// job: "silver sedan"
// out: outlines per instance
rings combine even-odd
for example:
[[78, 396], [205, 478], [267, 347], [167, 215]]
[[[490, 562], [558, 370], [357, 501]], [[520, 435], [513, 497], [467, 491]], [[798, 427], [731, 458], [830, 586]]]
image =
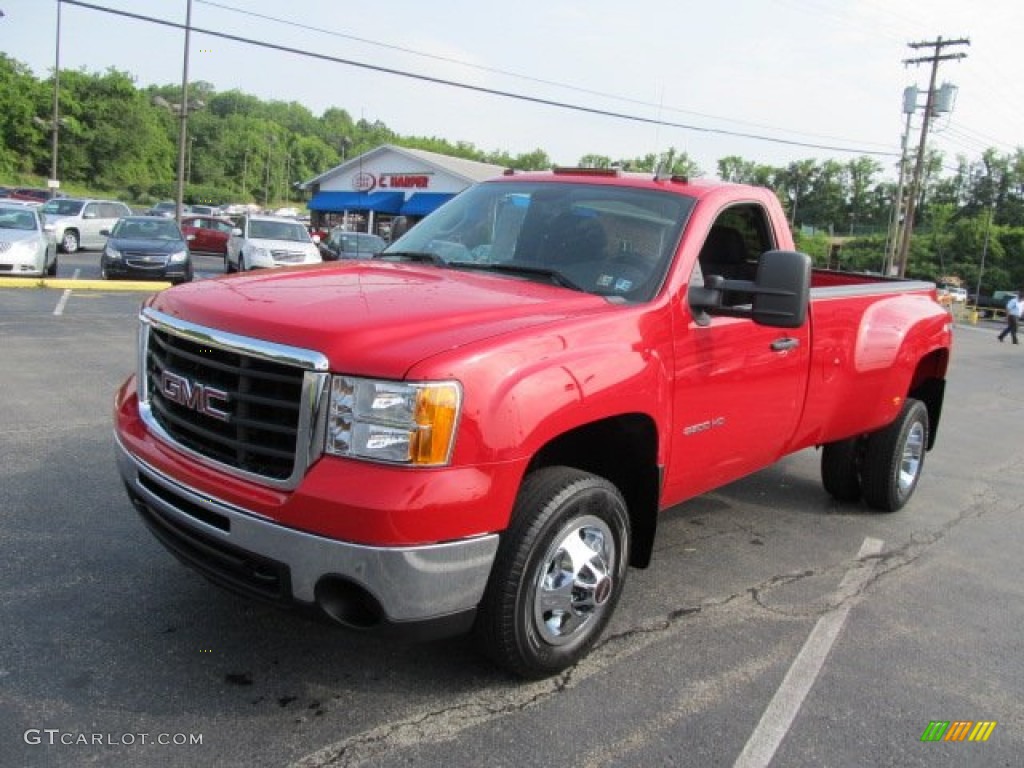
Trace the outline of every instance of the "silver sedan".
[[52, 227], [48, 231], [37, 206], [19, 204], [14, 202], [0, 201], [0, 274], [48, 276], [56, 276], [58, 263], [56, 240]]

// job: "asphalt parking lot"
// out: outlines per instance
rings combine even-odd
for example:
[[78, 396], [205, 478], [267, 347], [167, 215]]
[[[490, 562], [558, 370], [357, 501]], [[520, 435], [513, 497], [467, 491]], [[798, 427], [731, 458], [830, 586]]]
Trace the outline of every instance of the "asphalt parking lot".
[[[4, 459], [0, 475], [0, 512], [3, 516], [0, 599], [0, 764], [16, 766], [552, 766], [999, 766], [1019, 765], [1024, 749], [1024, 661], [1020, 652], [1024, 613], [1020, 552], [1024, 549], [1024, 450], [1019, 429], [1024, 413], [1024, 348], [995, 342], [998, 324], [958, 325], [940, 437], [911, 505], [889, 516], [835, 503], [821, 489], [816, 451], [803, 451], [754, 476], [669, 510], [662, 517], [653, 565], [630, 573], [623, 600], [603, 643], [580, 666], [557, 678], [529, 684], [503, 676], [476, 655], [468, 638], [412, 646], [349, 632], [226, 594], [178, 564], [145, 530], [127, 501], [115, 468], [110, 413], [114, 390], [135, 366], [136, 312], [150, 287], [127, 291], [100, 284], [89, 288], [0, 287], [0, 422]], [[932, 721], [995, 722], [987, 741], [921, 741]], [[62, 257], [59, 277], [86, 280], [98, 253]], [[215, 257], [199, 257], [201, 280], [222, 271]]]

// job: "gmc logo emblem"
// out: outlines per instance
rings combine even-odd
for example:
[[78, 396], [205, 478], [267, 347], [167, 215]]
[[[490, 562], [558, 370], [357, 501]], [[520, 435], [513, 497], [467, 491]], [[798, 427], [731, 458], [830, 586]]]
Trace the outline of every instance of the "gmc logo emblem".
[[230, 420], [230, 415], [227, 411], [217, 408], [217, 404], [227, 405], [230, 396], [223, 390], [201, 384], [167, 370], [163, 370], [160, 375], [158, 383], [160, 393], [165, 399], [215, 419], [226, 422]]

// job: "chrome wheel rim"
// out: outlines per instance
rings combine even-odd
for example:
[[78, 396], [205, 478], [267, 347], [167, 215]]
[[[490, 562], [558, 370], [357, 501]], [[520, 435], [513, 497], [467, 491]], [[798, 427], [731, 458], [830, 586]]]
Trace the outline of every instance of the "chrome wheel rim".
[[901, 494], [907, 493], [913, 486], [920, 471], [924, 451], [925, 427], [920, 421], [915, 421], [909, 431], [903, 449], [898, 472], [898, 486]]
[[583, 516], [572, 520], [558, 532], [542, 560], [535, 586], [533, 609], [535, 626], [542, 639], [552, 645], [565, 645], [585, 635], [603, 613], [614, 590], [614, 571], [617, 555], [614, 537], [610, 528], [603, 520], [594, 516]]

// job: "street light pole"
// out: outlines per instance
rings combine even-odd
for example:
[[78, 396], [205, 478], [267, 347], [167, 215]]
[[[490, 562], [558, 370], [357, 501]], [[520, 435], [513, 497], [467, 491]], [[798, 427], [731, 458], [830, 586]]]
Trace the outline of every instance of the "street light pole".
[[182, 93], [180, 109], [180, 120], [178, 149], [177, 185], [175, 218], [180, 227], [183, 206], [185, 178], [187, 129], [188, 111], [188, 77], [192, 0], [187, 0], [187, 5], [183, 60]]
[[274, 134], [269, 134], [267, 140], [267, 152], [265, 166], [264, 202], [265, 209], [269, 204], [270, 179], [271, 175], [271, 150], [275, 140]]
[[243, 198], [247, 198], [247, 181], [248, 167], [249, 147], [247, 147], [244, 154], [243, 161], [242, 193]]
[[51, 133], [51, 172], [48, 186], [54, 191], [50, 194], [54, 194], [59, 187], [58, 172], [58, 155], [60, 118], [59, 113], [59, 89], [61, 22], [62, 0], [57, 0], [57, 14], [54, 79], [53, 110]]

